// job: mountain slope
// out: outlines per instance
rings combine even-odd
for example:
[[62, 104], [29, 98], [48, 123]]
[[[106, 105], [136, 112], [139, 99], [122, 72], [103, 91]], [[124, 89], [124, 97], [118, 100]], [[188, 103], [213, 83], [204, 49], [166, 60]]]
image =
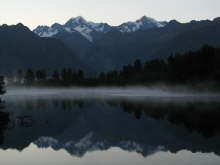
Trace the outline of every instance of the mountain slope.
[[196, 29], [182, 33], [178, 35], [171, 40], [165, 44], [164, 44], [162, 48], [156, 52], [153, 56], [155, 58], [165, 58], [171, 55], [171, 53], [182, 53], [189, 50], [195, 50], [199, 49], [202, 45], [207, 44], [218, 47], [220, 46], [220, 37], [219, 39], [220, 33], [220, 21], [216, 22], [213, 22], [209, 25]]
[[69, 33], [65, 31], [63, 31], [59, 33], [52, 37], [55, 38], [60, 39], [62, 41], [72, 50], [74, 54], [76, 54], [79, 58], [83, 58], [87, 51], [87, 50], [91, 48], [92, 44], [91, 42], [90, 42], [81, 35], [78, 33], [77, 32], [73, 33]]
[[[218, 36], [220, 29], [220, 25], [215, 23], [217, 21], [192, 21], [188, 23], [182, 24], [174, 20], [168, 23], [165, 27], [138, 31], [130, 33], [121, 33], [116, 31], [107, 33], [103, 38], [95, 43], [89, 52], [85, 57], [88, 64], [98, 70], [107, 71], [115, 69], [120, 69], [123, 65], [131, 63], [138, 58], [144, 61], [149, 60], [156, 58], [161, 58], [174, 51], [175, 52], [179, 50], [187, 51], [193, 48], [197, 48], [201, 47], [204, 43], [211, 44], [211, 45], [220, 43], [220, 38], [216, 36]], [[182, 38], [184, 38], [184, 42], [181, 42]], [[191, 46], [186, 45], [190, 42]], [[97, 65], [97, 63], [101, 64], [103, 65]], [[213, 29], [213, 25], [215, 28]], [[162, 50], [159, 52], [157, 51]], [[179, 45], [176, 44], [179, 43]]]
[[38, 68], [52, 69], [64, 67], [69, 67], [80, 68], [84, 66], [80, 61], [64, 43], [57, 39], [49, 38], [43, 38], [39, 37], [32, 32], [26, 27], [21, 24], [10, 26], [5, 25], [0, 26], [0, 67], [1, 72], [6, 71], [13, 71], [17, 69], [24, 69], [29, 67], [34, 68]]

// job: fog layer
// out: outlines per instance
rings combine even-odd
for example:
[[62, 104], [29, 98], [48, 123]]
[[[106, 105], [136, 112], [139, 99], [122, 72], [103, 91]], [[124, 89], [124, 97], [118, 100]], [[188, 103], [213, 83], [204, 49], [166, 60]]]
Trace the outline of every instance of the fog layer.
[[120, 88], [114, 87], [108, 88], [110, 87], [90, 88], [76, 88], [78, 87], [72, 88], [20, 88], [12, 87], [7, 89], [7, 93], [4, 96], [5, 99], [20, 99], [24, 98], [27, 99], [39, 97], [42, 98], [51, 98], [49, 97], [58, 98], [83, 99], [117, 99], [121, 98], [128, 99], [140, 99], [148, 97], [151, 98], [172, 98], [170, 99], [179, 98], [192, 98], [190, 97], [196, 98], [219, 97], [220, 95], [217, 93], [199, 92], [195, 92], [188, 90], [184, 88], [178, 88], [154, 87], [150, 88], [142, 87], [132, 87]]

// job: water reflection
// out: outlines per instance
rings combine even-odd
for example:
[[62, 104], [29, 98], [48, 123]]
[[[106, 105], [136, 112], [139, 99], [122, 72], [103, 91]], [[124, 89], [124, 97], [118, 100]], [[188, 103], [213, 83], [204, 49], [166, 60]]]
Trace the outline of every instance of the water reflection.
[[193, 152], [214, 153], [220, 156], [220, 143], [219, 138], [220, 126], [220, 122], [219, 118], [220, 114], [220, 103], [216, 100], [199, 101], [199, 100], [188, 101], [178, 100], [146, 99], [141, 101], [121, 100], [90, 100], [55, 99], [45, 99], [36, 98], [38, 99], [8, 100], [0, 113], [0, 146], [2, 150], [11, 149], [15, 149], [21, 151], [29, 147], [32, 143], [39, 148], [51, 148], [55, 151], [63, 149], [73, 156], [82, 157], [88, 152], [103, 151], [116, 147], [126, 151], [133, 152], [146, 157], [161, 151], [175, 153], [183, 150], [187, 150]]
[[4, 103], [2, 101], [0, 104], [0, 144], [1, 146], [4, 142], [4, 133], [8, 126], [9, 120], [9, 113], [5, 112], [2, 112], [2, 111], [5, 107]]

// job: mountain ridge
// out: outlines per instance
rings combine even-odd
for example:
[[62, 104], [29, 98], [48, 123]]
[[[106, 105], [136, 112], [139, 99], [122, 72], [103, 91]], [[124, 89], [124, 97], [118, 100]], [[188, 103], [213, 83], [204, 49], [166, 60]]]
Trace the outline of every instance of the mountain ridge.
[[106, 33], [114, 29], [118, 30], [121, 32], [134, 32], [138, 30], [144, 30], [148, 29], [161, 27], [165, 26], [168, 22], [159, 22], [152, 18], [144, 16], [134, 22], [129, 21], [131, 22], [122, 23], [121, 25], [117, 26], [112, 26], [107, 23], [99, 23], [88, 21], [81, 16], [77, 16], [79, 17], [74, 17], [69, 19], [66, 23], [62, 25], [57, 23], [55, 23], [49, 27], [50, 26], [39, 26], [35, 29], [32, 31], [41, 37], [52, 37], [62, 31], [66, 31], [70, 33], [77, 32], [78, 32], [88, 40], [91, 42], [95, 41], [94, 37], [96, 34], [96, 32], [102, 33]]
[[18, 69], [25, 69], [29, 68], [38, 69], [42, 68], [47, 69], [56, 69], [64, 67], [68, 67], [81, 68], [83, 65], [76, 55], [60, 40], [55, 38], [42, 38], [33, 33], [29, 28], [20, 23], [16, 25], [9, 25], [11, 26], [6, 25], [0, 26], [0, 58], [1, 58], [0, 62], [0, 66], [1, 72], [8, 72], [15, 71]]

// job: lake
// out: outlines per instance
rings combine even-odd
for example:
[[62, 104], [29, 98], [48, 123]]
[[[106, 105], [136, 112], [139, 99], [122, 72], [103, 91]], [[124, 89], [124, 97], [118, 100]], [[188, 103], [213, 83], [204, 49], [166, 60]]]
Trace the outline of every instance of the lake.
[[60, 89], [24, 88], [20, 89], [14, 88], [8, 89], [8, 93], [4, 97], [5, 103], [0, 108], [0, 160], [5, 165], [22, 165], [26, 164], [37, 165], [41, 164], [48, 165], [126, 165], [172, 165], [176, 164], [181, 165], [189, 164], [198, 165], [219, 165], [220, 161], [220, 98], [218, 94], [193, 92], [186, 90], [171, 90], [164, 88], [148, 88], [134, 87], [132, 88], [80, 88]]

